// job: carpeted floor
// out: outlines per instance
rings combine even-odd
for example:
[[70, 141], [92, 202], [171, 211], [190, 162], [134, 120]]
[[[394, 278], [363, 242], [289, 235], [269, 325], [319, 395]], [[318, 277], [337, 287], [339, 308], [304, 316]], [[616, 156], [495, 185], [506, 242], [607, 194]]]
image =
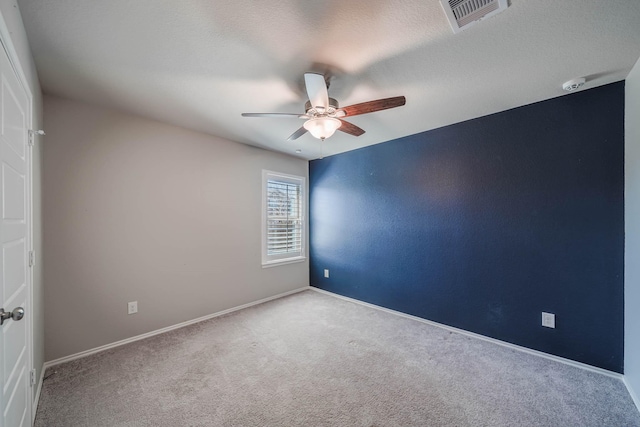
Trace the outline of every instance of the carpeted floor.
[[307, 291], [50, 368], [43, 386], [35, 426], [381, 426], [640, 426], [640, 415], [620, 380], [486, 342], [412, 320], [312, 291]]

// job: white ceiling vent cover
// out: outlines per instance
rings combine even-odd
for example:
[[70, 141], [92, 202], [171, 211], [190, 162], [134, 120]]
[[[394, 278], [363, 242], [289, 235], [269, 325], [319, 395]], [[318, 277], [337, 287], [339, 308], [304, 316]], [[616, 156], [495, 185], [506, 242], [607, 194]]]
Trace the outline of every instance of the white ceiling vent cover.
[[467, 29], [475, 24], [479, 21], [497, 14], [505, 10], [508, 6], [508, 0], [439, 0], [446, 14], [454, 33], [457, 33]]

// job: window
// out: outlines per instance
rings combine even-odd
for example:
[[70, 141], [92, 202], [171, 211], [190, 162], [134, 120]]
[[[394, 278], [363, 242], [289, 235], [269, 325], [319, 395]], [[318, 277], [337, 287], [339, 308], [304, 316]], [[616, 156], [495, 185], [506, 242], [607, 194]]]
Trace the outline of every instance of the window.
[[304, 213], [305, 199], [305, 178], [296, 176], [287, 175], [269, 171], [263, 171], [263, 181], [262, 262], [263, 267], [268, 267], [285, 263], [303, 261], [305, 257]]

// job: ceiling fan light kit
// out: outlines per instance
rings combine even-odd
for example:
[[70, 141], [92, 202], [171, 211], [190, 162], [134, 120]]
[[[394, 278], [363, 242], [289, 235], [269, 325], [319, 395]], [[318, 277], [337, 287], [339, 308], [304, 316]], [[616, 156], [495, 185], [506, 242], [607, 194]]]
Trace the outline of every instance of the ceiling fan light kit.
[[316, 117], [308, 120], [304, 123], [303, 127], [313, 136], [318, 139], [323, 140], [332, 136], [335, 132], [335, 131], [341, 127], [342, 123], [341, 121], [335, 118], [329, 117]]
[[285, 113], [242, 113], [242, 117], [274, 117], [306, 119], [305, 123], [287, 139], [293, 141], [308, 132], [317, 139], [324, 140], [330, 137], [338, 130], [356, 137], [366, 133], [362, 128], [342, 119], [346, 117], [364, 114], [397, 107], [405, 105], [406, 101], [405, 97], [401, 96], [370, 101], [339, 108], [338, 101], [328, 96], [328, 82], [322, 74], [312, 73], [304, 73], [306, 91], [309, 99], [305, 104], [305, 114]]

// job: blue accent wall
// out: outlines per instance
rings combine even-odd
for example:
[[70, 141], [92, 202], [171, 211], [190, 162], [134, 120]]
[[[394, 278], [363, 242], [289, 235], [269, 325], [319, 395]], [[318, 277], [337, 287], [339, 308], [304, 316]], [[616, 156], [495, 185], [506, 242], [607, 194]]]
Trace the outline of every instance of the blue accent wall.
[[[617, 372], [623, 372], [624, 164], [624, 82], [619, 82], [310, 162], [310, 284], [315, 287], [494, 338]], [[541, 311], [556, 313], [556, 329], [541, 327]], [[324, 269], [330, 269], [330, 278], [324, 278]]]

